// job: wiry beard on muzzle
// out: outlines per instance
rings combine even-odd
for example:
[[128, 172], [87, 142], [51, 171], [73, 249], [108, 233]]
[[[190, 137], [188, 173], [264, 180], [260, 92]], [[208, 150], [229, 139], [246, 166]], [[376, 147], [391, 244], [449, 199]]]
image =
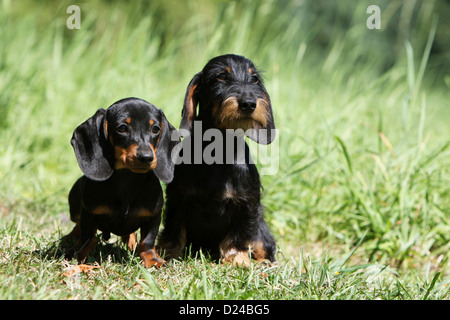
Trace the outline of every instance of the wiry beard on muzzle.
[[239, 108], [239, 104], [237, 98], [233, 96], [226, 99], [219, 105], [213, 106], [213, 116], [216, 122], [217, 128], [225, 130], [226, 129], [243, 129], [244, 131], [248, 129], [257, 129], [266, 128], [269, 121], [268, 117], [270, 116], [268, 109], [268, 102], [265, 100], [260, 98], [256, 99], [256, 106], [254, 111], [250, 114], [243, 113]]

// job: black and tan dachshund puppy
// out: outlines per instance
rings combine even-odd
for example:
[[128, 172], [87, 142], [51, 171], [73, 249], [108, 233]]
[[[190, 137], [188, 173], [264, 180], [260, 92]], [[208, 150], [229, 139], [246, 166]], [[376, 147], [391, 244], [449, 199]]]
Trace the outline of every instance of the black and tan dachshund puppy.
[[[79, 262], [84, 261], [97, 244], [96, 230], [102, 231], [105, 239], [109, 238], [111, 233], [121, 236], [131, 250], [136, 250], [146, 267], [155, 266], [160, 267], [165, 261], [159, 257], [154, 248], [160, 223], [163, 204], [163, 194], [159, 179], [167, 184], [173, 177], [174, 165], [170, 157], [172, 148], [177, 142], [171, 140], [172, 133], [178, 133], [167, 120], [163, 112], [148, 102], [137, 98], [127, 98], [116, 102], [107, 109], [100, 109], [90, 118], [76, 128], [71, 141], [79, 165], [84, 175], [74, 185], [69, 193], [70, 219], [77, 224], [71, 233], [65, 237], [77, 241], [74, 247], [65, 255], [69, 259], [76, 254]], [[138, 245], [134, 231], [141, 229], [141, 239]]]
[[[179, 257], [184, 254], [186, 248], [207, 250], [212, 258], [238, 265], [249, 265], [250, 257], [258, 261], [275, 261], [276, 244], [263, 217], [263, 207], [261, 203], [261, 186], [259, 174], [255, 165], [251, 160], [248, 147], [244, 140], [244, 135], [234, 135], [235, 146], [244, 145], [244, 155], [239, 155], [236, 147], [230, 148], [225, 142], [223, 148], [215, 151], [223, 157], [213, 163], [204, 159], [199, 162], [194, 160], [208, 147], [208, 142], [202, 141], [200, 149], [196, 149], [195, 142], [210, 129], [215, 129], [228, 138], [230, 129], [240, 129], [251, 139], [263, 144], [271, 143], [274, 138], [275, 127], [270, 99], [257, 69], [251, 61], [241, 56], [233, 55], [225, 55], [214, 58], [207, 63], [203, 70], [194, 76], [187, 88], [182, 114], [180, 133], [184, 136], [182, 154], [185, 161], [175, 166], [174, 180], [167, 186], [164, 219], [164, 228], [158, 239], [158, 246], [167, 259]], [[201, 124], [201, 131], [196, 129]]]

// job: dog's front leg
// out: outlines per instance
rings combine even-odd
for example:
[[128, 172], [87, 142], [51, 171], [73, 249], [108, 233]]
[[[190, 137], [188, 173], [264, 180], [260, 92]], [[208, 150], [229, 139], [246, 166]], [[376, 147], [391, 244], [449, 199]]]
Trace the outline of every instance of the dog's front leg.
[[150, 267], [154, 266], [158, 268], [162, 266], [166, 261], [161, 258], [157, 253], [155, 247], [155, 242], [159, 227], [161, 216], [157, 215], [148, 219], [146, 223], [141, 227], [141, 240], [137, 247], [137, 252], [141, 258], [143, 263], [144, 267]]

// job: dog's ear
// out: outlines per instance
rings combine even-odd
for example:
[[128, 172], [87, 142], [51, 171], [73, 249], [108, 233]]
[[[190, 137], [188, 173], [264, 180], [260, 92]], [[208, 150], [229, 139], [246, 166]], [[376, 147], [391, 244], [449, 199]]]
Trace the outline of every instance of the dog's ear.
[[193, 122], [196, 117], [196, 110], [199, 99], [200, 84], [202, 77], [203, 72], [199, 72], [192, 78], [188, 86], [186, 91], [182, 113], [182, 117], [180, 125], [180, 129], [191, 130], [193, 126]]
[[107, 141], [107, 124], [105, 120], [106, 113], [106, 109], [99, 109], [92, 117], [88, 119], [76, 128], [73, 134], [71, 141], [79, 166], [85, 176], [92, 180], [99, 181], [107, 180], [113, 174], [113, 168], [110, 160], [112, 155], [112, 149], [110, 145]]
[[175, 164], [172, 158], [172, 151], [175, 146], [180, 142], [180, 137], [179, 133], [168, 121], [162, 111], [160, 111], [161, 115], [161, 121], [160, 119], [161, 129], [161, 135], [158, 142], [157, 147], [156, 155], [157, 159], [157, 164], [154, 172], [159, 179], [165, 183], [169, 183], [172, 181], [174, 174], [174, 168]]
[[262, 112], [264, 115], [264, 120], [265, 118], [264, 124], [260, 122], [256, 128], [249, 129], [245, 132], [248, 137], [258, 143], [266, 145], [271, 143], [274, 140], [276, 132], [275, 129], [275, 124], [272, 109], [272, 107], [269, 95], [265, 89], [263, 89], [264, 95], [264, 99], [261, 99], [261, 107], [264, 112]]

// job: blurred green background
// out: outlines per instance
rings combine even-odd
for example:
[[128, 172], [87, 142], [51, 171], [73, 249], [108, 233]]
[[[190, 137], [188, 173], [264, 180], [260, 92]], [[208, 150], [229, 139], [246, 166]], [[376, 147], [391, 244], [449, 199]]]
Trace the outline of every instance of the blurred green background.
[[[67, 221], [67, 194], [75, 179], [81, 174], [69, 142], [74, 128], [101, 107], [105, 108], [121, 98], [135, 96], [145, 99], [163, 109], [171, 124], [179, 125], [183, 97], [189, 80], [214, 56], [227, 53], [245, 55], [264, 71], [265, 83], [272, 100], [276, 124], [280, 132], [280, 168], [275, 176], [263, 176], [267, 220], [283, 252], [295, 252], [300, 245], [344, 247], [348, 248], [364, 237], [362, 253], [365, 259], [386, 261], [399, 266], [411, 260], [431, 257], [440, 266], [448, 262], [450, 227], [449, 93], [450, 81], [450, 6], [448, 1], [323, 1], [287, 0], [221, 1], [216, 0], [116, 1], [4, 1], [0, 3], [0, 218], [5, 222], [21, 217], [28, 221], [27, 229], [44, 234], [65, 233], [72, 227]], [[381, 10], [381, 30], [371, 30], [366, 27], [368, 5], [378, 5]], [[77, 4], [81, 10], [81, 28], [70, 30], [66, 27], [68, 5]]]

